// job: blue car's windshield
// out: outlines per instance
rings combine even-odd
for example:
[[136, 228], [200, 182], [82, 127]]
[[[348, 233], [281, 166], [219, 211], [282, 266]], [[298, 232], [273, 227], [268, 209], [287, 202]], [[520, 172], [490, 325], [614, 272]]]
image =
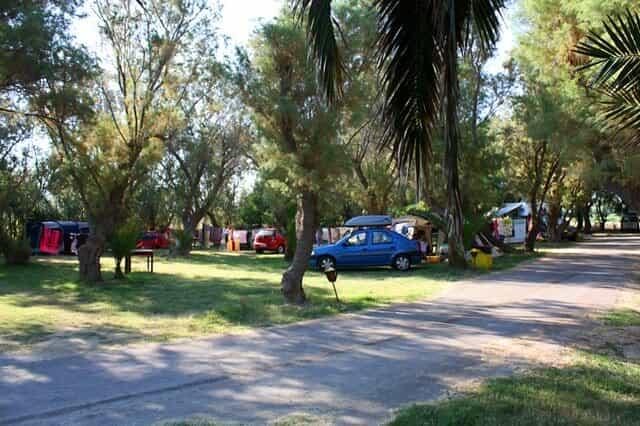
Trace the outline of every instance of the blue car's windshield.
[[349, 232], [335, 243], [336, 244], [341, 244], [346, 242], [351, 236], [353, 232], [354, 231], [351, 231]]

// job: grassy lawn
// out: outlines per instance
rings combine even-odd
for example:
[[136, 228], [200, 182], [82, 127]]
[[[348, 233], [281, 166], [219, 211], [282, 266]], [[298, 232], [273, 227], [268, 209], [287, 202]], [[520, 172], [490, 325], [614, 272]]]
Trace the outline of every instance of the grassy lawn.
[[456, 425], [481, 426], [515, 425], [524, 426], [585, 426], [614, 425], [623, 426], [640, 425], [640, 359], [637, 350], [627, 352], [630, 347], [637, 349], [640, 344], [640, 306], [639, 300], [630, 307], [611, 311], [602, 318], [603, 325], [588, 333], [588, 342], [579, 352], [576, 362], [567, 367], [541, 369], [519, 377], [493, 379], [486, 382], [475, 391], [463, 396], [429, 404], [418, 404], [402, 409], [389, 425], [393, 426], [416, 425], [452, 426]]
[[610, 312], [605, 315], [604, 320], [605, 324], [616, 327], [640, 326], [640, 311], [632, 308], [625, 308], [621, 309], [618, 309]]
[[575, 365], [560, 369], [546, 369], [521, 377], [490, 380], [477, 391], [463, 398], [456, 398], [434, 404], [415, 405], [402, 410], [390, 424], [394, 426], [439, 425], [497, 426], [502, 425], [537, 426], [565, 425], [578, 426], [616, 425], [621, 426], [639, 425], [640, 419], [640, 365], [612, 357], [584, 353]]
[[[305, 276], [305, 287], [312, 304], [303, 308], [283, 305], [279, 287], [281, 272], [286, 266], [281, 257], [269, 255], [238, 254], [210, 251], [197, 251], [188, 259], [169, 259], [157, 255], [154, 274], [146, 273], [142, 259], [134, 259], [133, 271], [124, 282], [109, 281], [101, 285], [93, 286], [77, 283], [77, 261], [70, 257], [35, 258], [30, 265], [19, 267], [0, 266], [0, 350], [10, 350], [45, 341], [53, 337], [91, 339], [99, 343], [124, 343], [148, 340], [157, 340], [222, 333], [245, 328], [287, 323], [379, 306], [396, 302], [413, 301], [431, 296], [443, 289], [447, 283], [478, 273], [474, 271], [458, 272], [450, 271], [445, 264], [423, 266], [406, 273], [385, 269], [340, 271], [337, 286], [343, 305], [337, 305], [331, 288], [322, 273], [311, 271]], [[502, 257], [496, 264], [496, 269], [504, 269], [529, 258], [524, 255]], [[102, 264], [106, 279], [112, 277], [113, 259], [104, 256]]]

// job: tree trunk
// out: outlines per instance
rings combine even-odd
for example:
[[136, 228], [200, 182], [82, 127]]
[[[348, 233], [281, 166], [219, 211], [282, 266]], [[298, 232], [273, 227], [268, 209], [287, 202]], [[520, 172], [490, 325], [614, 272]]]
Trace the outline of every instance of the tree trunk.
[[374, 191], [370, 189], [367, 192], [367, 204], [366, 208], [367, 214], [372, 215], [380, 215], [384, 214], [384, 207], [380, 205], [379, 198]]
[[578, 232], [582, 232], [584, 228], [584, 217], [579, 207], [577, 207], [576, 217], [577, 221], [577, 230]]
[[527, 230], [527, 233], [525, 241], [525, 252], [529, 253], [533, 253], [535, 250], [535, 245], [537, 237], [539, 226], [538, 208], [537, 197], [537, 188], [534, 188], [531, 192], [529, 197], [530, 201], [531, 211], [531, 228]]
[[78, 250], [78, 256], [80, 267], [80, 280], [85, 282], [92, 283], [101, 282], [102, 280], [100, 261], [100, 258], [104, 250], [105, 241], [103, 237], [96, 235], [91, 235], [87, 240]]
[[559, 242], [561, 239], [562, 233], [558, 226], [558, 222], [560, 218], [561, 214], [561, 209], [556, 205], [552, 205], [549, 209], [549, 215], [548, 232], [549, 240], [553, 242]]
[[[191, 218], [183, 219], [183, 230], [187, 235], [191, 236], [191, 240], [193, 237], [196, 226], [193, 222]], [[192, 244], [190, 239], [189, 244], [180, 244], [176, 253], [180, 256], [189, 256], [192, 249]]]
[[296, 219], [294, 216], [286, 227], [287, 235], [286, 240], [287, 242], [284, 259], [288, 262], [292, 262], [293, 261], [297, 245], [296, 224]]
[[530, 230], [528, 231], [525, 242], [525, 252], [532, 253], [534, 252], [535, 248], [535, 244], [538, 232], [537, 219], [536, 219], [532, 222], [533, 224]]
[[115, 272], [115, 279], [120, 280], [121, 280], [125, 279], [125, 276], [123, 272], [121, 267], [122, 259], [121, 257], [116, 257], [115, 260], [116, 265]]
[[587, 234], [592, 234], [592, 226], [590, 218], [590, 207], [591, 206], [587, 207], [583, 214], [584, 216], [584, 233]]
[[[459, 185], [458, 156], [458, 121], [457, 112], [458, 90], [458, 61], [456, 33], [451, 29], [447, 38], [446, 52], [447, 60], [445, 72], [445, 129], [444, 133], [445, 145], [445, 168], [447, 189], [447, 231], [449, 266], [466, 268], [467, 264], [464, 255], [463, 234], [463, 220], [462, 203]], [[451, 28], [455, 28], [456, 18], [455, 1], [449, 1], [449, 12]]]
[[599, 197], [598, 199], [596, 209], [597, 214], [600, 220], [599, 227], [600, 227], [600, 231], [603, 232], [605, 231], [606, 219], [606, 215], [604, 215], [602, 208], [602, 203]]
[[318, 226], [318, 196], [314, 191], [308, 190], [304, 190], [298, 200], [298, 211], [296, 217], [296, 228], [297, 242], [294, 257], [292, 263], [283, 274], [281, 282], [281, 289], [286, 303], [301, 305], [306, 302], [306, 296], [302, 284], [302, 280], [307, 267], [313, 246], [315, 232]]

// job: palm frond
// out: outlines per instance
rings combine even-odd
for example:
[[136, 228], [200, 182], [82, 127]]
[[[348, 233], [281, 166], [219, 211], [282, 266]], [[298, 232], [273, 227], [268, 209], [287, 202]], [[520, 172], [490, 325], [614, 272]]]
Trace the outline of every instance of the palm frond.
[[292, 6], [295, 16], [305, 20], [308, 42], [311, 48], [311, 55], [316, 65], [319, 82], [329, 102], [333, 103], [342, 96], [342, 86], [345, 69], [338, 44], [336, 34], [337, 24], [332, 15], [331, 0], [292, 0]]
[[600, 67], [591, 85], [598, 86], [606, 84], [615, 89], [626, 90], [640, 82], [640, 15], [629, 10], [625, 14], [625, 19], [621, 16], [616, 18], [610, 17], [604, 24], [604, 34], [598, 34], [592, 31], [587, 35], [586, 40], [576, 45], [575, 52], [593, 58], [590, 62], [578, 67], [578, 71], [598, 66]]
[[489, 50], [493, 48], [497, 42], [499, 37], [500, 23], [502, 10], [505, 6], [505, 0], [476, 0], [471, 3], [471, 20], [478, 33], [484, 49]]
[[635, 129], [640, 132], [640, 84], [634, 87], [626, 90], [615, 89], [609, 88], [602, 90], [608, 97], [603, 103], [604, 108], [602, 117], [605, 121], [607, 126], [613, 130], [618, 131], [626, 129]]
[[379, 57], [385, 101], [386, 140], [391, 142], [396, 157], [402, 165], [415, 160], [416, 168], [420, 171], [421, 155], [431, 156], [431, 135], [436, 125], [445, 93], [457, 93], [445, 89], [443, 79], [445, 69], [451, 64], [450, 60], [457, 61], [457, 57], [449, 58], [445, 48], [445, 41], [452, 36], [460, 47], [465, 41], [464, 35], [473, 24], [476, 28], [485, 48], [492, 48], [498, 39], [501, 11], [504, 6], [504, 0], [421, 0], [416, 1], [388, 0], [374, 0], [374, 6], [377, 10], [379, 18], [378, 41]]
[[415, 160], [418, 175], [423, 155], [431, 156], [431, 139], [439, 111], [440, 90], [439, 71], [442, 66], [442, 54], [435, 42], [434, 2], [429, 0], [411, 2], [394, 0], [376, 0], [373, 5], [378, 9], [379, 22], [377, 46], [379, 50], [379, 64], [384, 94], [385, 143], [391, 143], [396, 158], [402, 167]]

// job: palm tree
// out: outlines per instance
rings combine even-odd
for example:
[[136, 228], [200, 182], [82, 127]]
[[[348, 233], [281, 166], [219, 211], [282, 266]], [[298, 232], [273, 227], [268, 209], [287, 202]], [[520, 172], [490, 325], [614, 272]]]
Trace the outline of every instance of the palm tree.
[[628, 135], [632, 143], [640, 146], [640, 14], [627, 10], [623, 16], [609, 17], [604, 23], [604, 30], [602, 34], [591, 31], [584, 41], [578, 44], [575, 51], [592, 59], [577, 69], [581, 71], [594, 68], [596, 72], [591, 85], [603, 93], [605, 97], [603, 104], [603, 117], [606, 128]]
[[[465, 266], [463, 243], [463, 224], [462, 205], [458, 180], [458, 124], [457, 107], [459, 95], [458, 80], [458, 53], [467, 43], [471, 27], [476, 32], [486, 50], [497, 42], [500, 14], [505, 5], [505, 0], [372, 0], [378, 17], [379, 36], [376, 44], [379, 68], [383, 85], [385, 141], [391, 145], [400, 165], [414, 163], [418, 176], [421, 172], [421, 166], [430, 158], [432, 136], [440, 118], [444, 121], [445, 167], [447, 186], [447, 203], [446, 216], [450, 263], [454, 266]], [[336, 37], [339, 31], [331, 12], [331, 0], [292, 0], [294, 9], [298, 16], [306, 19], [308, 40], [316, 63], [319, 78], [329, 102], [333, 102], [341, 96], [341, 82], [344, 71]]]

